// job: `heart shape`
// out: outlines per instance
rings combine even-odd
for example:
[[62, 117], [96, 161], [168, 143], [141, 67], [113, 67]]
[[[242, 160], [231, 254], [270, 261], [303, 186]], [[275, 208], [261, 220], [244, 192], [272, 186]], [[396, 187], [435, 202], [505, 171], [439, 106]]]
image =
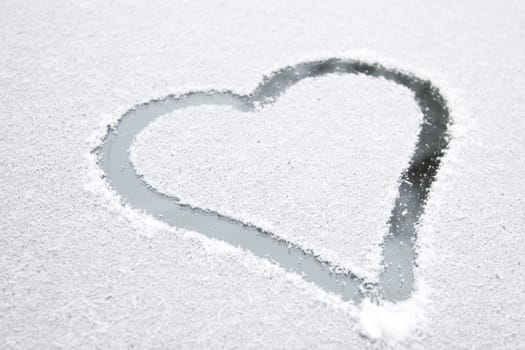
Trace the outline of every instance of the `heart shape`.
[[[431, 83], [408, 74], [374, 64], [350, 60], [331, 59], [300, 64], [280, 70], [269, 77], [251, 94], [242, 96], [229, 92], [211, 91], [190, 93], [178, 96], [170, 96], [141, 105], [126, 113], [115, 128], [111, 128], [102, 145], [97, 150], [100, 157], [99, 163], [105, 172], [108, 180], [127, 203], [158, 217], [169, 224], [197, 231], [245, 248], [262, 257], [268, 257], [287, 269], [300, 273], [307, 279], [330, 291], [336, 292], [348, 299], [359, 300], [366, 294], [379, 295], [388, 300], [394, 301], [406, 299], [411, 295], [413, 278], [415, 227], [423, 210], [429, 188], [436, 174], [440, 160], [448, 144], [447, 129], [449, 117], [445, 101]], [[317, 256], [258, 228], [207, 210], [193, 208], [179, 203], [177, 199], [159, 193], [143, 181], [136, 173], [128, 158], [128, 150], [137, 134], [155, 119], [174, 110], [190, 106], [211, 104], [232, 106], [241, 111], [253, 111], [256, 106], [274, 103], [288, 87], [306, 78], [322, 76], [331, 73], [364, 74], [373, 77], [381, 77], [411, 89], [423, 115], [423, 120], [416, 147], [408, 168], [402, 173], [398, 195], [389, 224], [389, 234], [385, 237], [383, 251], [384, 269], [377, 284], [368, 284], [350, 272], [323, 261]]]

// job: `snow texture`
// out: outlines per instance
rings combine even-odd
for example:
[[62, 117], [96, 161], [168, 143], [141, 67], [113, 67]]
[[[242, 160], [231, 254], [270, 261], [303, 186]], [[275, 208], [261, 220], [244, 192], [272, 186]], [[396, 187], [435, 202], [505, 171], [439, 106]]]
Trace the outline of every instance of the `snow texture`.
[[205, 106], [185, 108], [159, 118], [143, 131], [131, 148], [131, 158], [139, 174], [143, 175], [145, 181], [159, 191], [179, 198], [184, 203], [211, 210], [260, 227], [319, 255], [321, 259], [371, 280], [377, 279], [381, 261], [381, 245], [397, 192], [400, 175], [407, 166], [414, 149], [422, 117], [411, 91], [394, 83], [359, 75], [332, 75], [325, 77], [302, 81], [290, 89], [273, 104], [260, 111], [250, 113], [223, 106]]
[[[23, 2], [4, 0], [0, 6], [0, 215], [0, 348], [324, 348], [517, 349], [525, 345], [525, 287], [523, 230], [525, 226], [524, 122], [525, 3], [521, 1], [395, 1], [339, 2], [269, 1], [265, 2], [217, 1], [198, 2], [122, 1]], [[216, 88], [249, 93], [267, 73], [285, 66], [321, 57], [364, 58], [411, 71], [434, 82], [447, 98], [454, 122], [450, 147], [434, 183], [419, 232], [415, 295], [407, 304], [374, 306], [364, 303], [361, 310], [246, 252], [196, 234], [168, 227], [121, 204], [100, 177], [92, 151], [111, 124], [133, 105], [173, 93]], [[403, 327], [392, 327], [404, 319]]]

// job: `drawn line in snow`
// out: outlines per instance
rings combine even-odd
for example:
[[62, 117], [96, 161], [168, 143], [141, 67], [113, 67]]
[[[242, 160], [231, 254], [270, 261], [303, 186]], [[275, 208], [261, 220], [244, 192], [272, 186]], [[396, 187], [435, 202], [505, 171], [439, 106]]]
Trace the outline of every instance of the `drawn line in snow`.
[[[380, 298], [394, 302], [404, 300], [411, 296], [414, 277], [416, 231], [420, 216], [423, 212], [429, 189], [436, 176], [443, 155], [448, 146], [449, 112], [444, 99], [430, 81], [421, 79], [413, 75], [372, 63], [355, 60], [332, 59], [302, 63], [279, 70], [269, 76], [249, 95], [239, 95], [229, 91], [195, 91], [180, 95], [171, 95], [136, 106], [123, 115], [117, 125], [109, 129], [101, 145], [93, 151], [98, 153], [99, 165], [104, 171], [108, 182], [130, 206], [144, 211], [173, 226], [199, 232], [211, 238], [215, 238], [246, 249], [258, 256], [268, 259], [331, 292], [341, 295], [343, 299], [358, 302], [365, 297]], [[146, 183], [136, 172], [129, 159], [128, 151], [136, 135], [158, 117], [184, 107], [207, 104], [216, 105], [230, 105], [242, 111], [254, 111], [257, 106], [273, 103], [288, 87], [308, 77], [315, 77], [333, 74], [364, 74], [371, 77], [380, 77], [406, 87], [412, 91], [423, 116], [423, 120], [415, 149], [408, 166], [401, 174], [397, 198], [389, 221], [389, 230], [383, 242], [383, 269], [377, 283], [370, 283], [328, 261], [324, 261], [314, 254], [259, 228], [215, 212], [178, 203], [178, 199], [158, 192]]]

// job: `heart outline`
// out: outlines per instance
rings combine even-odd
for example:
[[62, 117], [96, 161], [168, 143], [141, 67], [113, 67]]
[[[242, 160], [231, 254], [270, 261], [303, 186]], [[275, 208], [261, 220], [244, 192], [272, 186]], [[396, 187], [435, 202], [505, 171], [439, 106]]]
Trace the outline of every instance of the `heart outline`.
[[[333, 58], [328, 60], [305, 62], [280, 69], [263, 79], [253, 92], [247, 95], [236, 94], [231, 91], [193, 91], [179, 95], [169, 95], [161, 99], [152, 100], [134, 107], [123, 115], [116, 126], [108, 126], [108, 131], [100, 146], [93, 150], [98, 156], [98, 164], [103, 170], [107, 180], [125, 202], [137, 209], [141, 209], [169, 224], [203, 233], [209, 237], [218, 238], [247, 249], [262, 257], [269, 255], [277, 263], [287, 269], [302, 274], [305, 279], [316, 283], [325, 289], [339, 294], [345, 299], [351, 299], [357, 302], [367, 295], [395, 302], [409, 298], [413, 288], [413, 270], [415, 262], [415, 244], [419, 219], [424, 210], [430, 187], [436, 176], [441, 160], [448, 146], [449, 139], [448, 128], [451, 122], [446, 101], [430, 81], [419, 78], [415, 75], [377, 64], [357, 60]], [[126, 153], [137, 134], [158, 117], [179, 108], [200, 104], [229, 104], [243, 111], [254, 111], [257, 107], [272, 103], [292, 85], [306, 78], [322, 76], [327, 74], [363, 74], [376, 78], [381, 77], [410, 89], [423, 115], [423, 120], [415, 149], [408, 166], [400, 176], [398, 194], [389, 222], [389, 232], [385, 236], [383, 244], [383, 257], [384, 267], [377, 283], [370, 283], [347, 271], [321, 259], [312, 252], [301, 248], [253, 225], [249, 225], [212, 211], [178, 203], [178, 199], [158, 192], [137, 175]], [[258, 245], [251, 244], [241, 235], [220, 237], [221, 230], [240, 230], [254, 236]], [[286, 264], [286, 255], [300, 257], [302, 261], [299, 267]], [[211, 217], [214, 227], [204, 225], [199, 220], [209, 221]], [[173, 220], [169, 219], [175, 209], [180, 211]], [[402, 271], [392, 264], [394, 260], [402, 267]]]

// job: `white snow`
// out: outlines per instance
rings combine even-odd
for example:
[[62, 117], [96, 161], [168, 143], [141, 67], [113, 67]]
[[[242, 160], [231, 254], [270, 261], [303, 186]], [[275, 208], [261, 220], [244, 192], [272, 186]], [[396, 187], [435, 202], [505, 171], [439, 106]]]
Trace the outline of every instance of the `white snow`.
[[356, 328], [362, 335], [373, 341], [382, 340], [386, 345], [395, 346], [399, 346], [416, 331], [424, 329], [429, 325], [425, 315], [425, 309], [429, 307], [428, 293], [429, 289], [426, 287], [422, 287], [423, 283], [418, 281], [419, 289], [410, 299], [396, 303], [385, 301], [378, 303], [367, 299], [361, 302], [358, 321]]
[[[0, 233], [0, 347], [5, 348], [343, 348], [395, 348], [444, 349], [454, 348], [517, 349], [525, 345], [525, 290], [523, 229], [525, 225], [524, 146], [525, 85], [524, 74], [525, 4], [521, 1], [417, 1], [317, 2], [291, 1], [243, 2], [237, 1], [177, 2], [161, 1], [109, 2], [80, 0], [68, 3], [53, 1], [27, 3], [7, 0], [0, 5]], [[322, 57], [361, 57], [407, 69], [432, 80], [448, 98], [454, 120], [451, 143], [433, 188], [420, 228], [415, 299], [406, 303], [408, 313], [397, 311], [403, 304], [380, 309], [366, 303], [361, 310], [249, 253], [207, 239], [195, 233], [165, 227], [122, 205], [94, 172], [92, 134], [104, 135], [106, 122], [114, 122], [133, 105], [170, 94], [212, 88], [248, 93], [259, 83], [263, 75], [290, 64]], [[425, 294], [425, 302], [418, 303], [418, 293]]]

